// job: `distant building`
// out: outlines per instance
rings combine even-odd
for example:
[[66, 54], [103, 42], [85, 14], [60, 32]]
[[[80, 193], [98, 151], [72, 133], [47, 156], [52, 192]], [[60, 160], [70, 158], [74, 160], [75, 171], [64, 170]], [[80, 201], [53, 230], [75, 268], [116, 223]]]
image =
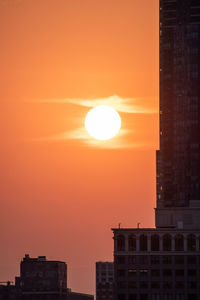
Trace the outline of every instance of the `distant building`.
[[38, 256], [38, 258], [32, 258], [27, 254], [23, 259], [20, 265], [20, 277], [16, 281], [20, 287], [22, 291], [22, 300], [30, 300], [34, 299], [41, 300], [60, 300], [67, 299], [67, 266], [65, 262], [47, 260], [45, 256]]
[[113, 300], [113, 285], [114, 271], [114, 267], [113, 262], [96, 262], [96, 300]]
[[67, 300], [94, 300], [94, 295], [81, 293], [76, 292], [72, 292], [71, 289], [68, 289], [68, 293]]
[[12, 285], [10, 281], [6, 281], [8, 282], [0, 282], [0, 300], [21, 300], [21, 292], [20, 288], [19, 288], [14, 285]]
[[11, 282], [0, 282], [0, 300], [95, 300], [93, 295], [74, 292], [67, 288], [67, 266], [65, 262], [47, 260], [45, 256], [39, 256], [36, 258], [31, 258], [27, 253], [21, 262], [20, 267], [20, 276], [15, 278], [15, 285], [11, 285]]

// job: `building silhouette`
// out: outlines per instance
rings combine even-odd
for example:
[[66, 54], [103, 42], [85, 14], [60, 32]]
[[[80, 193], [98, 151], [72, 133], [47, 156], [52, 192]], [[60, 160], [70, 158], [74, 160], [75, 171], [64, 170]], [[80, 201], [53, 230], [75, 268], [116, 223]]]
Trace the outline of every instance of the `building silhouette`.
[[20, 276], [15, 278], [15, 284], [9, 281], [5, 282], [0, 282], [0, 300], [94, 300], [94, 295], [82, 293], [73, 292], [71, 289], [67, 288], [67, 263], [59, 261], [47, 260], [45, 256], [39, 256], [36, 258], [31, 258], [27, 253], [20, 264]]
[[114, 271], [114, 267], [113, 262], [96, 262], [96, 300], [113, 300], [113, 287]]
[[22, 298], [21, 289], [17, 286], [12, 283], [13, 282], [8, 281], [6, 282], [0, 282], [0, 300], [21, 300]]
[[191, 0], [173, 1], [161, 0], [160, 3], [160, 149], [157, 153], [157, 194], [156, 227], [176, 226], [183, 227], [186, 222], [187, 228], [190, 222], [191, 227], [200, 228], [199, 210], [200, 208], [200, 103], [200, 90], [199, 86], [200, 80], [200, 2], [197, 0]]
[[157, 205], [155, 213], [156, 228], [114, 228], [114, 300], [200, 300], [200, 0], [160, 0], [160, 149], [157, 153]]
[[36, 258], [31, 258], [27, 253], [21, 262], [20, 267], [20, 277], [16, 278], [16, 285], [21, 288], [22, 294], [22, 300], [28, 300], [35, 299], [42, 300], [46, 299], [51, 300], [62, 300], [67, 299], [67, 266], [65, 262], [57, 261], [47, 260], [45, 256], [39, 256]]

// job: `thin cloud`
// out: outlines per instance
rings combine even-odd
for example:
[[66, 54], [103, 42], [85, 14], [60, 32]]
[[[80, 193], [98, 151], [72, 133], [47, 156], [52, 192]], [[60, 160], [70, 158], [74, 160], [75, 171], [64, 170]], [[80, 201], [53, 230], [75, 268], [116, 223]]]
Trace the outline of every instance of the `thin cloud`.
[[[71, 104], [79, 106], [92, 108], [99, 105], [108, 105], [113, 107], [117, 111], [122, 113], [133, 114], [153, 114], [158, 112], [151, 107], [153, 107], [152, 102], [153, 104], [152, 98], [147, 99], [127, 98], [123, 98], [115, 95], [106, 98], [90, 99], [73, 99], [69, 98], [61, 99], [46, 99], [42, 100], [32, 101], [30, 102], [44, 103], [67, 104]], [[64, 131], [55, 135], [38, 139], [36, 141], [59, 141], [76, 140], [82, 143], [83, 145], [100, 148], [114, 149], [127, 148], [138, 148], [142, 146], [143, 150], [149, 148], [149, 145], [140, 145], [137, 143], [130, 143], [126, 141], [129, 140], [125, 137], [130, 133], [133, 134], [133, 130], [129, 129], [121, 129], [115, 137], [109, 140], [104, 141], [95, 139], [90, 136], [84, 126], [83, 127], [68, 131]]]
[[115, 95], [108, 97], [104, 98], [84, 99], [73, 99], [69, 98], [59, 99], [46, 99], [42, 100], [34, 101], [35, 102], [45, 103], [72, 104], [85, 107], [92, 107], [90, 108], [100, 105], [108, 105], [113, 107], [116, 111], [124, 113], [134, 113], [143, 114], [156, 113], [155, 109], [151, 108], [149, 103], [144, 104], [146, 105], [141, 105], [141, 103], [143, 99], [135, 98], [123, 98], [116, 95]]
[[78, 140], [82, 141], [85, 145], [89, 145], [91, 146], [110, 149], [113, 148], [125, 148], [132, 147], [132, 145], [126, 145], [120, 141], [121, 137], [122, 137], [130, 132], [130, 130], [122, 129], [119, 132], [116, 137], [110, 140], [104, 140], [106, 141], [98, 140], [97, 140], [91, 137], [87, 132], [85, 128], [79, 128], [74, 130], [66, 132], [59, 133], [59, 134], [47, 137], [37, 139], [37, 141], [50, 141], [48, 142], [55, 141]]

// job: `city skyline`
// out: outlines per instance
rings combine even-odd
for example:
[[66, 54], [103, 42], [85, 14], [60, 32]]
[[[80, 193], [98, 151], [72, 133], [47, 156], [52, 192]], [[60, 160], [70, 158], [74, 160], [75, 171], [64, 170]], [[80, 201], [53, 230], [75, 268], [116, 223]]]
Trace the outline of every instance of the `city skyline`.
[[[24, 253], [28, 253], [32, 256], [45, 255], [52, 260], [56, 259], [67, 262], [69, 273], [69, 285], [73, 290], [88, 293], [95, 292], [95, 261], [112, 261], [112, 234], [110, 228], [115, 227], [120, 223], [122, 227], [132, 227], [139, 223], [144, 227], [154, 227], [153, 209], [156, 203], [155, 151], [158, 147], [158, 35], [159, 31], [158, 20], [159, 9], [157, 0], [95, 1], [48, 1], [9, 1], [0, 1], [0, 25], [4, 29], [1, 39], [2, 48], [1, 53], [1, 121], [2, 125], [1, 146], [2, 150], [1, 163], [1, 196], [2, 208], [0, 212], [1, 225], [0, 234], [2, 246], [0, 250], [0, 281], [11, 280], [17, 275], [19, 261]], [[123, 135], [113, 139], [113, 143], [101, 144], [87, 143], [87, 139], [80, 139], [77, 132], [92, 104], [106, 101], [117, 102], [122, 123]]]

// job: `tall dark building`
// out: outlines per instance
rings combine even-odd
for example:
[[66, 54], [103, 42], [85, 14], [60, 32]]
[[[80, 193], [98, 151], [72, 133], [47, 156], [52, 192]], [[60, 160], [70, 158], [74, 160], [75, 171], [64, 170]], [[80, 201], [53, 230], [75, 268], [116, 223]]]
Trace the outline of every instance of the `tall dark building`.
[[[157, 153], [157, 199], [156, 222], [157, 227], [176, 226], [179, 221], [179, 226], [184, 226], [184, 224], [189, 222], [199, 228], [199, 223], [196, 225], [195, 214], [196, 208], [200, 206], [200, 98], [200, 0], [160, 0], [160, 149]], [[186, 217], [184, 208], [188, 208], [187, 213], [192, 213]]]
[[160, 149], [157, 153], [157, 205], [155, 212], [156, 228], [114, 228], [114, 300], [200, 300], [200, 0], [160, 0]]

